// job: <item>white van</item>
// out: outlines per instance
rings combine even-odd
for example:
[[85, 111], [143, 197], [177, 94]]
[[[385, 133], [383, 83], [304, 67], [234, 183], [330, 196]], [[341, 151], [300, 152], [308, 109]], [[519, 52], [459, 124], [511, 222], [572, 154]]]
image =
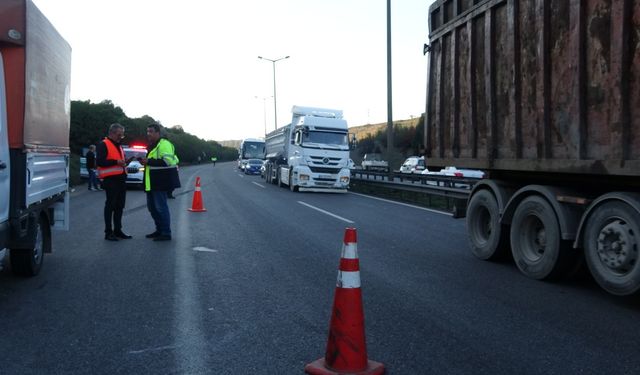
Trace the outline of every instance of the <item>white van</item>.
[[413, 156], [406, 159], [400, 168], [400, 173], [420, 173], [425, 170], [426, 170], [426, 166], [424, 157]]

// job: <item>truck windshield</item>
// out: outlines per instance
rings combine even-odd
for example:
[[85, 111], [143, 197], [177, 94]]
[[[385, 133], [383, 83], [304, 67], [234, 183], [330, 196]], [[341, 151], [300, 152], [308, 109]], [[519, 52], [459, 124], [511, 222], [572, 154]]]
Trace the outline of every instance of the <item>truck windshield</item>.
[[303, 134], [303, 143], [313, 143], [325, 145], [340, 146], [348, 146], [348, 137], [347, 133], [330, 132], [314, 131], [310, 131]]
[[244, 142], [241, 147], [241, 159], [247, 159], [258, 158], [262, 159], [264, 155], [264, 142]]

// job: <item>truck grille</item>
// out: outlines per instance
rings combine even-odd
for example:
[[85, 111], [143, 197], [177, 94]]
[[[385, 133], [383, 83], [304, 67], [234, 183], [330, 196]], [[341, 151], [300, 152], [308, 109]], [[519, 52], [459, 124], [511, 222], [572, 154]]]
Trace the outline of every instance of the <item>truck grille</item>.
[[138, 167], [128, 167], [127, 169], [127, 173], [129, 174], [133, 174], [138, 173], [139, 169]]
[[329, 166], [338, 166], [341, 159], [342, 158], [336, 157], [328, 157], [316, 156], [312, 156], [310, 157], [312, 164], [316, 165]]
[[339, 173], [340, 169], [334, 168], [325, 167], [321, 167], [309, 166], [310, 170], [314, 173], [318, 173], [335, 174]]

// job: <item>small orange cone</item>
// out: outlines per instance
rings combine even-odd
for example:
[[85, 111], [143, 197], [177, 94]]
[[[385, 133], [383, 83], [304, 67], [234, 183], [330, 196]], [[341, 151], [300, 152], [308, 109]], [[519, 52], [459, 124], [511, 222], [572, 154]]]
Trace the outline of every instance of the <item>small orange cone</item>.
[[200, 177], [196, 177], [195, 189], [192, 202], [192, 207], [188, 209], [189, 211], [196, 212], [202, 212], [206, 211], [206, 210], [203, 205], [200, 182]]
[[329, 334], [325, 356], [305, 366], [305, 373], [315, 375], [356, 374], [363, 375], [384, 374], [385, 370], [383, 363], [368, 360], [367, 356], [364, 327], [364, 317], [360, 284], [359, 263], [357, 251], [357, 237], [355, 228], [347, 228], [345, 232], [337, 283], [335, 291]]

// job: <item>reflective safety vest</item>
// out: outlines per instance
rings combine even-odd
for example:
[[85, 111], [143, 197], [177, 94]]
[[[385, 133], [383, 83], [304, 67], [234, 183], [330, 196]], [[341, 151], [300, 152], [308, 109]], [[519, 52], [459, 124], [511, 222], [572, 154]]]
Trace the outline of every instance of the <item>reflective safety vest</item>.
[[[107, 150], [106, 160], [119, 160], [124, 159], [124, 152], [121, 146], [116, 146], [109, 138], [105, 138], [103, 142], [106, 146]], [[101, 167], [99, 166], [97, 169], [99, 178], [102, 178], [124, 174], [126, 174], [125, 168], [117, 165], [111, 165], [113, 166]]]
[[179, 160], [175, 153], [175, 149], [172, 143], [165, 138], [161, 138], [155, 147], [147, 153], [147, 159], [162, 159], [167, 166], [154, 166], [147, 164], [145, 167], [145, 191], [168, 191], [180, 187], [177, 165]]

